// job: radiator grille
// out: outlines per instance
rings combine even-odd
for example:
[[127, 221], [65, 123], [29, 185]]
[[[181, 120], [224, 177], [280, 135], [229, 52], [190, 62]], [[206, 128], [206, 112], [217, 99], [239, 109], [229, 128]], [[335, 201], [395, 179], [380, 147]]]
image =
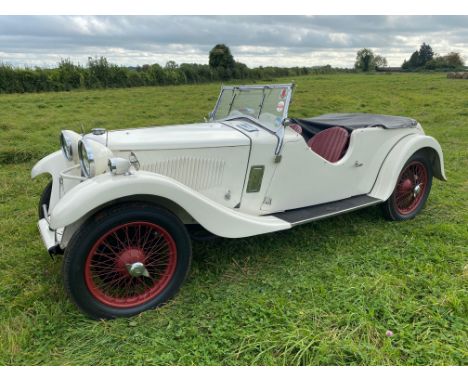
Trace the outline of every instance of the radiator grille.
[[205, 158], [181, 157], [166, 160], [150, 164], [142, 164], [142, 170], [153, 172], [170, 177], [198, 191], [207, 189], [218, 186], [222, 184], [225, 165], [225, 161], [219, 159]]

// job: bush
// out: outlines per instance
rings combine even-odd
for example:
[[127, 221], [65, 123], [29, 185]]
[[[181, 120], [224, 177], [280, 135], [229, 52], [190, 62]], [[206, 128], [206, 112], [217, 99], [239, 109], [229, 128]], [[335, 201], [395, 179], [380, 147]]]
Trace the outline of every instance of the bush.
[[349, 72], [354, 70], [333, 68], [329, 65], [311, 68], [305, 67], [297, 67], [285, 68], [269, 66], [250, 69], [245, 64], [238, 62], [231, 63], [230, 57], [219, 61], [228, 64], [215, 67], [204, 64], [190, 64], [186, 63], [179, 65], [171, 60], [163, 67], [158, 64], [146, 65], [130, 68], [109, 63], [105, 57], [88, 57], [87, 67], [75, 64], [68, 59], [61, 60], [56, 68], [49, 69], [39, 68], [15, 68], [9, 65], [0, 63], [0, 93], [21, 93], [25, 92], [66, 91], [82, 88], [90, 89], [105, 88], [120, 88], [142, 86], [155, 86], [206, 83], [215, 81], [236, 80], [253, 81], [262, 80], [269, 81], [277, 77], [297, 76], [311, 74], [321, 74], [334, 73], [340, 71]]

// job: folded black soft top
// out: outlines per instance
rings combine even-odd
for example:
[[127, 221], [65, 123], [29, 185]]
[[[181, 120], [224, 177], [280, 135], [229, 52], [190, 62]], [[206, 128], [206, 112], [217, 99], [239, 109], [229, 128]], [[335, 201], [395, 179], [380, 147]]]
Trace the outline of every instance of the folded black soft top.
[[302, 119], [293, 119], [304, 128], [312, 133], [316, 133], [329, 127], [338, 126], [344, 127], [351, 130], [369, 127], [381, 127], [386, 129], [405, 128], [415, 127], [417, 125], [417, 121], [408, 117], [360, 113], [335, 113], [331, 114], [326, 114], [315, 117]]

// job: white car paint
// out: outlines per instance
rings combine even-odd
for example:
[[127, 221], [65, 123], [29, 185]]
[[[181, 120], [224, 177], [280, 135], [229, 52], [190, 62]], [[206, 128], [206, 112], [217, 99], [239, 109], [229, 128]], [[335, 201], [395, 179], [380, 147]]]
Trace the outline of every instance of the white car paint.
[[416, 129], [403, 129], [385, 130], [380, 127], [371, 127], [363, 129], [356, 129], [351, 133], [349, 147], [344, 157], [335, 163], [331, 163], [317, 154], [308, 147], [304, 139], [289, 141], [288, 134], [283, 145], [282, 160], [278, 165], [267, 193], [270, 203], [261, 205], [262, 210], [270, 213], [280, 211], [308, 206], [314, 204], [320, 204], [347, 198], [358, 195], [367, 194], [371, 190], [383, 161], [385, 157], [395, 144], [403, 137], [410, 134], [416, 134]]
[[221, 123], [215, 122], [209, 123], [202, 123], [182, 125], [175, 125], [162, 127], [150, 127], [111, 131], [107, 134], [97, 135], [86, 135], [90, 138], [108, 146], [112, 151], [123, 151], [131, 149], [133, 152], [145, 150], [162, 150], [206, 148], [211, 148], [233, 146], [247, 146], [251, 143], [243, 134]]
[[440, 144], [432, 137], [424, 135], [410, 135], [403, 138], [390, 152], [381, 166], [378, 176], [369, 195], [382, 200], [387, 200], [394, 190], [398, 176], [403, 166], [415, 152], [424, 149], [430, 149], [435, 150], [431, 153], [437, 153], [437, 157], [432, 157], [434, 176], [441, 180], [447, 180], [444, 167], [443, 154]]
[[57, 203], [50, 216], [50, 228], [54, 230], [59, 228], [68, 226], [94, 210], [110, 201], [134, 195], [153, 195], [170, 200], [181, 207], [200, 224], [210, 231], [220, 236], [231, 238], [251, 236], [291, 228], [291, 224], [272, 216], [259, 216], [249, 215], [221, 205], [177, 181], [168, 177], [144, 171], [139, 171], [132, 175], [124, 176], [114, 176], [108, 173], [96, 177], [83, 182], [71, 190]]
[[64, 170], [71, 166], [71, 164], [64, 156], [61, 150], [59, 150], [43, 158], [35, 164], [31, 171], [31, 177], [34, 178], [41, 174], [46, 173], [50, 174], [52, 177], [52, 187], [51, 198], [49, 204], [49, 212], [53, 208], [60, 198], [60, 186], [61, 178], [60, 173]]

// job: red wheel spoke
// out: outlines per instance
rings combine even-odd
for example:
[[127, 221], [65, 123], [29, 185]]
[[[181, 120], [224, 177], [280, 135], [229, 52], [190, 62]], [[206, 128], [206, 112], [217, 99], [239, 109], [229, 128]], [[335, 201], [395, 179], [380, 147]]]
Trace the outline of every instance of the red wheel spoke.
[[129, 232], [129, 227], [127, 226], [125, 226], [125, 237], [127, 245], [127, 247], [131, 247], [132, 245], [132, 241], [130, 239], [129, 234], [128, 230]]
[[146, 241], [142, 247], [142, 249], [147, 250], [147, 248], [154, 246], [156, 244], [161, 241], [164, 241], [164, 238], [162, 237], [155, 236]]
[[159, 268], [164, 267], [168, 265], [170, 261], [169, 259], [154, 259], [154, 260], [146, 265], [147, 268], [151, 267], [155, 267], [158, 266]]
[[116, 256], [118, 255], [119, 251], [118, 249], [114, 248], [108, 244], [105, 240], [104, 242], [103, 240], [102, 245], [108, 249], [109, 249], [110, 252]]
[[164, 249], [167, 249], [168, 247], [167, 243], [162, 243], [154, 247], [147, 251], [147, 253], [151, 256], [153, 256], [166, 253], [167, 252], [162, 250]]
[[138, 227], [134, 227], [134, 231], [132, 239], [132, 243], [136, 243], [140, 244], [140, 234], [141, 226], [136, 226]]
[[146, 235], [145, 236], [143, 240], [142, 239], [142, 243], [141, 247], [143, 248], [145, 247], [147, 242], [149, 238], [153, 232], [152, 230], [147, 229]]
[[119, 232], [115, 233], [114, 233], [112, 237], [115, 238], [119, 245], [119, 249], [122, 250], [127, 248], [125, 244], [119, 237]]
[[116, 256], [100, 252], [96, 252], [95, 255], [97, 255], [99, 258], [99, 262], [103, 262], [111, 264], [115, 263], [116, 257]]

